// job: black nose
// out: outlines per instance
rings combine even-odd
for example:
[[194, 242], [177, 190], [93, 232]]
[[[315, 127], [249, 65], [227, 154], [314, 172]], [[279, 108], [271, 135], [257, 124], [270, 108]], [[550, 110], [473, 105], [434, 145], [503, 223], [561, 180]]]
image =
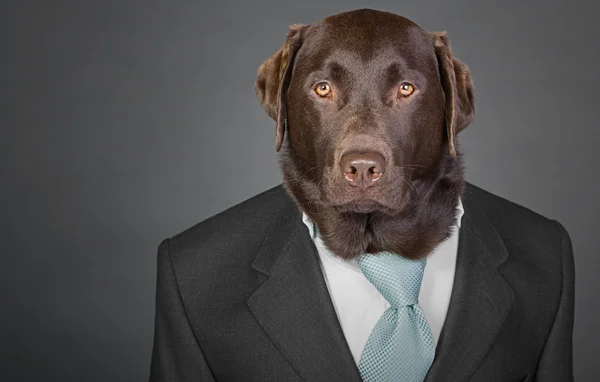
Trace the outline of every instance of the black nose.
[[350, 185], [359, 187], [363, 189], [370, 187], [377, 181], [379, 180], [385, 171], [385, 159], [380, 153], [372, 151], [367, 152], [352, 152], [344, 154], [341, 159], [340, 164], [345, 177]]

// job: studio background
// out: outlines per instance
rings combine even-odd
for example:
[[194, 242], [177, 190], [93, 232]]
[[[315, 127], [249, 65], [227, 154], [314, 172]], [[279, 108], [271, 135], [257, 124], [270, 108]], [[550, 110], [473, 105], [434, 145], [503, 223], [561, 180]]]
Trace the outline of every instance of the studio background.
[[275, 126], [255, 99], [254, 82], [258, 66], [281, 46], [290, 23], [311, 23], [333, 13], [366, 7], [403, 14], [427, 30], [448, 30], [455, 55], [471, 68], [476, 94], [476, 118], [459, 137], [466, 159], [467, 181], [563, 223], [572, 237], [576, 264], [576, 317], [574, 339], [575, 376], [578, 381], [598, 380], [600, 343], [599, 181], [600, 130], [598, 123], [600, 77], [598, 71], [600, 26], [594, 1], [314, 1], [187, 1], [157, 2], [112, 0], [108, 1], [4, 1], [0, 7], [0, 85], [1, 253], [0, 374], [3, 381], [142, 381], [148, 379], [153, 332], [156, 252], [159, 241], [281, 182], [275, 149]]

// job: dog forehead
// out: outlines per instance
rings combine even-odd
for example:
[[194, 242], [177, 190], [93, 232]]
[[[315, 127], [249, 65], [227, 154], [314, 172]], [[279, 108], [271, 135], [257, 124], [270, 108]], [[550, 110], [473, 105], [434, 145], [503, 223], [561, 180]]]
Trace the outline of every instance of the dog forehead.
[[317, 65], [324, 62], [326, 58], [350, 56], [358, 58], [363, 62], [392, 60], [400, 58], [407, 66], [423, 68], [427, 66], [427, 61], [435, 65], [435, 57], [432, 39], [428, 33], [412, 21], [402, 16], [396, 14], [367, 9], [356, 10], [327, 17], [309, 27], [299, 53], [299, 58], [310, 66]]
[[341, 13], [329, 16], [319, 21], [319, 22], [331, 27], [335, 30], [341, 30], [345, 33], [353, 30], [359, 34], [374, 32], [401, 32], [416, 28], [421, 29], [416, 23], [403, 16], [397, 14], [369, 9], [362, 9]]

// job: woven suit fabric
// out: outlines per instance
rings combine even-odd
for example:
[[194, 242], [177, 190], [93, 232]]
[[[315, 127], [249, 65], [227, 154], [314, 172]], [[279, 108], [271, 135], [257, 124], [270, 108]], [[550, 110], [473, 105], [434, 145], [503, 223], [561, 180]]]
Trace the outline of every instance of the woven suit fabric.
[[426, 260], [425, 259], [411, 260], [390, 252], [380, 252], [373, 254], [363, 254], [357, 258], [357, 262], [366, 278], [375, 286], [390, 305], [377, 322], [368, 339], [360, 358], [359, 369], [362, 379], [366, 382], [376, 381], [381, 382], [393, 381], [410, 382], [423, 381], [433, 361], [435, 351], [434, 340], [432, 333], [423, 311], [417, 303]]

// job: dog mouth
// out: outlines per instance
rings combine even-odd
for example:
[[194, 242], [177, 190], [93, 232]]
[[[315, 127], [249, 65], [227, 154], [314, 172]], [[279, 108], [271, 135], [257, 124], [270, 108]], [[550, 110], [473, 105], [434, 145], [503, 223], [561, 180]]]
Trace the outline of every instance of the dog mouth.
[[380, 203], [371, 199], [356, 199], [349, 202], [342, 204], [333, 206], [339, 211], [342, 212], [348, 212], [369, 213], [374, 212], [378, 210], [382, 207], [385, 207]]
[[345, 203], [334, 205], [333, 206], [338, 212], [343, 213], [358, 213], [363, 214], [376, 213], [380, 213], [393, 216], [401, 210], [397, 208], [392, 208], [381, 203], [375, 200], [366, 198], [361, 198], [359, 199], [355, 199]]
[[379, 214], [383, 215], [394, 216], [405, 210], [408, 202], [410, 204], [411, 194], [410, 190], [405, 186], [409, 183], [398, 176], [393, 178], [388, 177], [384, 183], [377, 182], [377, 185], [366, 187], [351, 186], [342, 181], [340, 183], [340, 178], [330, 177], [326, 172], [325, 176], [330, 180], [330, 184], [325, 184], [319, 191], [319, 198], [325, 206], [339, 213], [362, 214]]

